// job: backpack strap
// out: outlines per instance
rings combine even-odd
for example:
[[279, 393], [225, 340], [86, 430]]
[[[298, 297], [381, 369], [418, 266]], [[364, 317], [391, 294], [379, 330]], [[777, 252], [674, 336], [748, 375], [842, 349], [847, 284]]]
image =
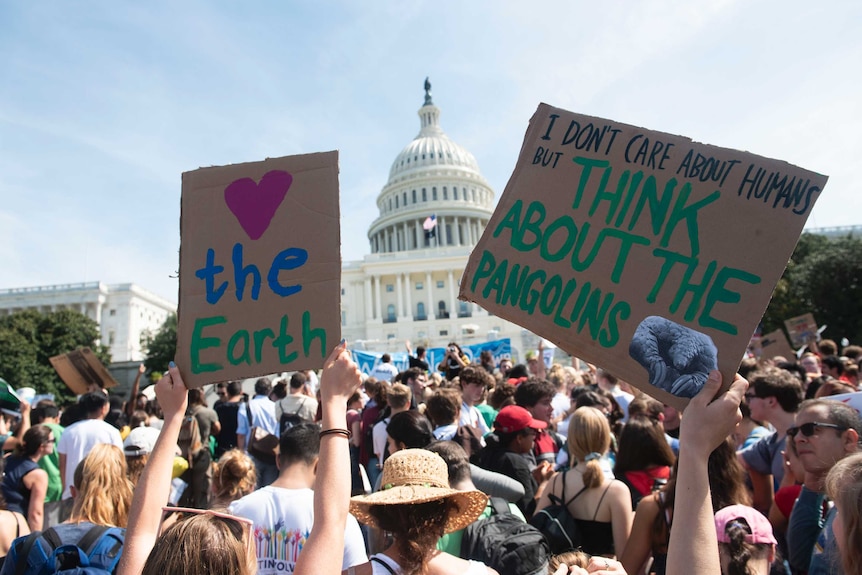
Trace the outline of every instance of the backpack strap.
[[53, 527], [52, 527], [47, 530], [43, 532], [43, 536], [49, 543], [53, 550], [63, 545], [62, 539]]
[[595, 521], [600, 507], [612, 483], [612, 481], [607, 483], [608, 484], [601, 497], [596, 507], [593, 518], [593, 521]]
[[390, 574], [395, 575], [396, 575], [394, 570], [384, 561], [375, 556], [372, 556], [370, 560], [370, 561], [375, 562], [383, 566]]
[[249, 431], [253, 426], [253, 421], [252, 414], [250, 408], [250, 401], [246, 402], [245, 401], [248, 421], [248, 423]]
[[587, 488], [587, 486], [585, 486], [580, 490], [570, 499], [565, 503], [566, 507], [573, 501], [581, 495]]
[[508, 503], [505, 499], [498, 497], [490, 497], [489, 499], [492, 509], [492, 514], [499, 515], [509, 513], [510, 511]]
[[301, 402], [300, 400], [299, 405], [293, 413], [292, 415], [297, 416], [300, 410], [303, 408], [307, 401], [307, 396], [303, 395], [301, 397]]
[[78, 541], [78, 546], [89, 556], [104, 533], [110, 529], [110, 527], [102, 525], [95, 525]]
[[[17, 556], [15, 575], [24, 575], [29, 565], [28, 557], [32, 549], [43, 533], [37, 532], [30, 533], [19, 548], [20, 550]], [[51, 547], [46, 553], [49, 557], [57, 545], [47, 537], [47, 532], [44, 532], [45, 538]], [[52, 532], [52, 529], [47, 530]], [[56, 539], [56, 532], [54, 536]]]

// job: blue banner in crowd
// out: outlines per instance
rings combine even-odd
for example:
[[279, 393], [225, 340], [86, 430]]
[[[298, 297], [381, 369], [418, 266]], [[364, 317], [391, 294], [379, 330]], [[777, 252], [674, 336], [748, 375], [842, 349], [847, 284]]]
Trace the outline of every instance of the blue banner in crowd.
[[[462, 351], [468, 358], [471, 363], [478, 363], [479, 357], [482, 351], [489, 350], [492, 354], [495, 364], [499, 364], [500, 360], [506, 358], [511, 358], [511, 345], [509, 337], [497, 340], [461, 346]], [[382, 353], [357, 350], [351, 350], [352, 356], [363, 374], [369, 375], [380, 361]], [[426, 360], [432, 371], [436, 370], [436, 366], [440, 363], [445, 355], [445, 347], [426, 349]], [[408, 354], [404, 352], [390, 353], [392, 363], [400, 372], [409, 368]]]

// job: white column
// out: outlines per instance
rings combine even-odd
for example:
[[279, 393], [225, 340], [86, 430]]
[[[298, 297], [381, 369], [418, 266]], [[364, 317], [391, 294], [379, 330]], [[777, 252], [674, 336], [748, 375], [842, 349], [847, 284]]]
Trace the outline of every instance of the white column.
[[374, 320], [374, 310], [372, 304], [372, 296], [371, 277], [365, 277], [364, 282], [365, 317], [369, 320]]
[[374, 316], [375, 320], [382, 320], [381, 298], [380, 289], [380, 278], [378, 274], [373, 276], [374, 285], [376, 308], [376, 312]]
[[409, 239], [407, 222], [404, 222], [402, 225], [404, 240], [404, 247], [405, 251], [411, 249]]
[[438, 216], [437, 221], [438, 221], [437, 230], [437, 239], [438, 245], [446, 245], [445, 226], [445, 220], [442, 216]]
[[424, 235], [422, 227], [422, 220], [414, 222], [414, 237], [415, 235], [417, 249], [424, 248]]
[[95, 319], [96, 323], [101, 326], [101, 322], [102, 312], [105, 301], [104, 296], [100, 295], [95, 305], [95, 311], [96, 315]]
[[451, 269], [448, 272], [449, 295], [450, 299], [450, 318], [457, 317], [456, 299], [454, 287], [453, 273]]
[[409, 318], [413, 318], [412, 305], [412, 296], [411, 298], [412, 285], [410, 275], [409, 273], [404, 274], [405, 280], [405, 289], [406, 307], [406, 311], [405, 315]]
[[389, 252], [390, 250], [390, 241], [391, 241], [390, 237], [390, 232], [389, 228], [385, 228], [385, 247], [384, 252]]
[[454, 243], [459, 246], [462, 245], [461, 233], [460, 226], [460, 219], [457, 217], [453, 218], [453, 223], [455, 234]]
[[396, 286], [397, 308], [397, 317], [404, 317], [403, 309], [402, 278], [402, 274], [398, 273], [396, 276]]
[[433, 305], [432, 282], [432, 277], [430, 272], [426, 272], [427, 298], [427, 315], [429, 320], [436, 318], [436, 311]]

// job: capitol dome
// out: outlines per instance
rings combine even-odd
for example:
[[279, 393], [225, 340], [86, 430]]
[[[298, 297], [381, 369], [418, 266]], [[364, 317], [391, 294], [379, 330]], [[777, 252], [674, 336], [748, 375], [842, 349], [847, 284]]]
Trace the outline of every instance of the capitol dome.
[[[377, 198], [379, 216], [372, 224], [368, 233], [372, 253], [398, 252], [456, 247], [472, 248], [478, 241], [493, 212], [494, 192], [482, 175], [475, 157], [467, 150], [450, 139], [441, 128], [439, 122], [440, 110], [432, 101], [429, 81], [425, 79], [425, 103], [419, 110], [420, 132], [396, 157], [391, 167], [388, 181]], [[422, 226], [430, 216], [437, 224], [430, 230]]]

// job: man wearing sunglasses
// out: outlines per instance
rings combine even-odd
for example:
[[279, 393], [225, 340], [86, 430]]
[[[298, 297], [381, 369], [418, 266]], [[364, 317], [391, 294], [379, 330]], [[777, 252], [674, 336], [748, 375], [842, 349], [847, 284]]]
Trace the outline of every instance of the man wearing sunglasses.
[[803, 398], [801, 381], [789, 372], [778, 368], [771, 367], [753, 372], [749, 378], [749, 386], [745, 399], [750, 409], [752, 419], [759, 422], [768, 422], [776, 430], [738, 453], [740, 461], [749, 473], [753, 489], [753, 507], [767, 514], [772, 503], [773, 493], [784, 476], [784, 460], [781, 453], [784, 449], [787, 429], [794, 424], [796, 413]]
[[835, 511], [824, 492], [824, 479], [836, 462], [859, 450], [859, 440], [862, 433], [862, 419], [855, 409], [838, 401], [823, 399], [816, 399], [803, 402], [796, 416], [795, 424], [787, 430], [788, 441], [793, 441], [800, 461], [805, 471], [805, 481], [790, 517], [787, 535], [789, 562], [794, 573], [806, 572], [810, 575], [833, 573], [833, 565], [839, 564], [838, 553], [832, 530]]

